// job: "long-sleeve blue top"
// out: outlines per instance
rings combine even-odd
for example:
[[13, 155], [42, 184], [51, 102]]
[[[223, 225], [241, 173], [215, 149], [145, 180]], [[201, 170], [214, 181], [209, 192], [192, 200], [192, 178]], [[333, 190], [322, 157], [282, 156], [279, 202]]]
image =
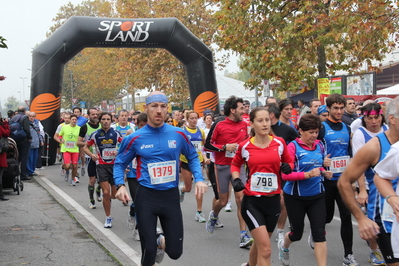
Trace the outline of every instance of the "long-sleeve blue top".
[[128, 164], [136, 157], [137, 161], [137, 181], [143, 186], [159, 190], [166, 190], [178, 186], [179, 182], [179, 163], [180, 154], [183, 154], [188, 160], [189, 167], [194, 177], [195, 182], [203, 181], [202, 171], [196, 150], [182, 129], [166, 124], [158, 128], [154, 128], [148, 125], [124, 138], [119, 149], [114, 165], [114, 177], [115, 185], [124, 184], [124, 172]]

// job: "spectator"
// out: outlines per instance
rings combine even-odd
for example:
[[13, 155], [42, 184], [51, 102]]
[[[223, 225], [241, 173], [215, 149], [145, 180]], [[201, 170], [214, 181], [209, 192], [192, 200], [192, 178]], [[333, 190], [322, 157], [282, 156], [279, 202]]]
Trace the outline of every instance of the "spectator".
[[29, 121], [28, 116], [25, 115], [25, 109], [23, 106], [19, 106], [21, 107], [18, 107], [17, 114], [12, 118], [10, 123], [16, 122], [16, 121], [20, 123], [22, 127], [26, 134], [26, 137], [22, 140], [17, 143], [19, 157], [20, 171], [20, 179], [23, 180], [31, 180], [28, 176], [28, 169], [27, 169], [29, 154], [31, 137]]

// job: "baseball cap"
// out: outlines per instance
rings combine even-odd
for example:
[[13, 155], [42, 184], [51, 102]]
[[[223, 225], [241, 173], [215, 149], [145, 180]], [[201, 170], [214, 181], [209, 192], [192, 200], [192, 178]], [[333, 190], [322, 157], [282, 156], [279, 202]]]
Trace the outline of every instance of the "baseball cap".
[[205, 116], [210, 114], [213, 115], [213, 111], [211, 109], [207, 109], [203, 111], [203, 115]]

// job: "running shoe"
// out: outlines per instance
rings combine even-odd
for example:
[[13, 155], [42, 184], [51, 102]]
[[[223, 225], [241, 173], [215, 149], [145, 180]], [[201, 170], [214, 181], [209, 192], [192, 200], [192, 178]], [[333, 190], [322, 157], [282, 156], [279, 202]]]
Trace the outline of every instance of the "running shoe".
[[284, 238], [284, 231], [279, 231], [279, 229], [277, 229], [276, 238], [275, 239], [278, 244], [279, 240]]
[[382, 255], [379, 250], [375, 250], [375, 251], [370, 252], [368, 262], [372, 263], [371, 264], [371, 265], [376, 266], [386, 265]]
[[112, 228], [112, 220], [115, 218], [113, 218], [109, 216], [108, 217], [107, 216], [104, 224], [104, 228]]
[[60, 163], [62, 161], [62, 157], [61, 154], [57, 154], [57, 159]]
[[96, 209], [95, 201], [93, 200], [94, 201], [90, 201], [89, 208], [90, 209]]
[[161, 263], [164, 257], [164, 253], [165, 253], [162, 247], [161, 242], [162, 238], [164, 238], [165, 237], [161, 234], [160, 234], [157, 239], [157, 250], [156, 255], [155, 262], [159, 264]]
[[101, 188], [100, 186], [97, 186], [96, 191], [96, 198], [98, 202], [101, 202], [102, 201]]
[[289, 249], [287, 249], [283, 248], [283, 245], [284, 239], [281, 239], [278, 243], [279, 255], [279, 259], [284, 266], [289, 266]]
[[79, 180], [79, 178], [77, 177], [75, 177], [74, 180], [75, 183], [80, 183]]
[[232, 208], [231, 201], [228, 201], [228, 202], [225, 207], [225, 209], [224, 207], [225, 212], [232, 212]]
[[129, 229], [134, 230], [136, 227], [136, 220], [135, 216], [131, 216], [130, 214], [130, 210], [128, 213], [127, 225]]
[[205, 218], [203, 213], [196, 212], [195, 216], [195, 220], [199, 222], [199, 223], [203, 223], [206, 222], [206, 218]]
[[343, 266], [358, 266], [361, 264], [357, 263], [357, 262], [353, 254], [351, 254], [347, 255], [347, 256], [343, 258]]
[[221, 222], [219, 216], [215, 225], [216, 228], [223, 228], [224, 226], [223, 222], [222, 224]]
[[85, 168], [83, 165], [81, 168], [81, 176], [84, 176], [85, 174]]
[[131, 232], [133, 232], [133, 240], [138, 241], [140, 241], [140, 237], [139, 234], [138, 229], [135, 229]]
[[213, 211], [211, 211], [209, 215], [208, 221], [206, 223], [206, 229], [208, 233], [213, 234], [217, 220], [219, 219], [215, 217], [214, 218]]
[[313, 250], [314, 248], [314, 240], [312, 234], [310, 233], [308, 237], [308, 244]]
[[239, 247], [242, 248], [250, 247], [253, 243], [254, 240], [245, 233], [241, 235], [240, 240]]
[[70, 183], [71, 186], [76, 186], [76, 182], [71, 178]]

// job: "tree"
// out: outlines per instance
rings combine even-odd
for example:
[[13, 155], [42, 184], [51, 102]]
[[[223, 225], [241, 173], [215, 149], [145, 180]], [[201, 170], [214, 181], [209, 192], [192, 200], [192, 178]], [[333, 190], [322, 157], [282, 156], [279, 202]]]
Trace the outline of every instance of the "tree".
[[217, 44], [224, 49], [230, 49], [244, 56], [242, 67], [248, 69], [252, 76], [245, 85], [251, 88], [256, 88], [263, 78], [280, 82], [280, 90], [287, 90], [296, 91], [305, 79], [312, 86], [316, 78], [335, 74], [339, 69], [353, 73], [359, 73], [361, 67], [367, 64], [367, 71], [375, 71], [380, 66], [375, 62], [383, 60], [385, 54], [393, 50], [398, 39], [397, 33], [398, 27], [398, 12], [393, 1], [379, 0], [321, 0], [300, 1], [278, 0], [269, 1], [257, 0], [241, 0], [237, 1], [223, 0], [214, 0], [219, 6], [219, 10], [215, 14], [218, 25]]
[[0, 48], [8, 48], [7, 44], [6, 43], [5, 44], [6, 40], [4, 37], [0, 36]]
[[8, 110], [17, 110], [18, 106], [23, 105], [21, 106], [25, 106], [25, 103], [21, 103], [13, 96], [10, 97], [9, 96], [4, 104], [4, 107]]
[[[166, 51], [162, 49], [152, 49], [95, 48], [91, 49], [85, 49], [72, 59], [67, 65], [64, 76], [68, 77], [71, 70], [76, 84], [74, 94], [77, 98], [89, 101], [93, 104], [97, 104], [104, 99], [113, 99], [124, 90], [134, 95], [136, 90], [143, 89], [150, 91], [155, 89], [162, 90], [169, 96], [170, 101], [180, 102], [189, 96], [188, 85], [184, 66], [179, 61]], [[145, 18], [176, 17], [207, 45], [211, 45], [211, 40], [216, 30], [211, 10], [207, 9], [204, 0], [190, 0], [186, 1], [176, 0], [124, 0], [108, 1], [85, 1], [80, 5], [74, 6], [70, 3], [62, 8], [54, 20], [56, 24], [51, 28], [52, 32], [62, 25], [68, 18], [75, 15], [128, 18]], [[70, 95], [69, 88], [64, 86], [65, 94]], [[68, 96], [65, 100], [68, 104]]]

